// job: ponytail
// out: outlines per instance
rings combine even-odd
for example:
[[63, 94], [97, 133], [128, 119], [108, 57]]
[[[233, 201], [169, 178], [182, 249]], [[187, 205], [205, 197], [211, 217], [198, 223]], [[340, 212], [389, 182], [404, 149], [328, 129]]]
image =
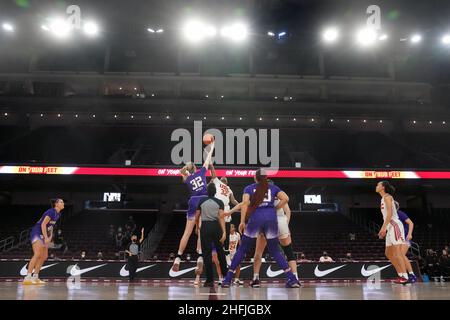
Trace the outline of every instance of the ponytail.
[[248, 219], [250, 216], [263, 201], [268, 191], [268, 184], [267, 175], [260, 169], [256, 171], [255, 176], [257, 183], [257, 185], [255, 193], [251, 196], [249, 209], [248, 210], [246, 218]]
[[385, 189], [385, 192], [391, 194], [389, 195], [393, 195], [395, 192], [395, 187], [392, 185], [387, 181], [381, 181], [381, 183]]

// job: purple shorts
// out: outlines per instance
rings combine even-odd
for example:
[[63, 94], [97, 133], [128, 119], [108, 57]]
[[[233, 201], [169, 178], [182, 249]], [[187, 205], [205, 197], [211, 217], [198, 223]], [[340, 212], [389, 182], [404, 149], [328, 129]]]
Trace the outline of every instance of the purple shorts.
[[42, 244], [46, 244], [44, 242], [44, 238], [41, 231], [40, 230], [38, 225], [38, 228], [34, 227], [32, 229], [30, 233], [30, 238], [31, 244], [32, 244], [37, 241], [41, 241]]
[[256, 211], [252, 214], [245, 228], [244, 233], [247, 237], [253, 238], [257, 238], [258, 234], [262, 233], [266, 239], [271, 239], [278, 238], [278, 220], [275, 212], [273, 209], [273, 215], [267, 211], [266, 212]]
[[195, 217], [195, 215], [198, 205], [201, 199], [208, 197], [206, 195], [202, 195], [200, 196], [194, 196], [190, 197], [188, 204], [187, 219], [189, 220], [193, 220]]

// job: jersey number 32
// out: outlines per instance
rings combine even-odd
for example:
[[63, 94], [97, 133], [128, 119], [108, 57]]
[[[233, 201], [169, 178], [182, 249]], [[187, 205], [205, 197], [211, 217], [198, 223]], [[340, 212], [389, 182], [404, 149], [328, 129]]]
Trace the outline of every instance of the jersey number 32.
[[204, 184], [202, 180], [202, 177], [197, 177], [190, 182], [194, 189], [195, 190], [200, 188], [204, 186]]

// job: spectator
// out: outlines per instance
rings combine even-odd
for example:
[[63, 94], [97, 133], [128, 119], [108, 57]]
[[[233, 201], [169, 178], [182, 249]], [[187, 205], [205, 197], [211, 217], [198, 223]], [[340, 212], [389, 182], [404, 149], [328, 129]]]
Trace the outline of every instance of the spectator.
[[300, 258], [299, 262], [312, 262], [312, 260], [307, 259], [304, 253], [302, 253], [300, 254]]
[[329, 256], [328, 256], [327, 252], [323, 252], [323, 256], [320, 257], [319, 261], [322, 262], [334, 262], [334, 260]]
[[116, 239], [116, 248], [120, 249], [121, 248], [122, 248], [124, 240], [123, 234], [120, 232], [118, 233], [117, 233], [116, 237], [115, 241]]
[[420, 256], [414, 255], [413, 253], [412, 260], [416, 260], [418, 264], [420, 271], [421, 274], [425, 274], [425, 260]]
[[355, 241], [356, 239], [356, 234], [354, 233], [350, 233], [349, 236], [349, 240], [351, 241]]
[[125, 227], [125, 233], [123, 235], [123, 242], [126, 246], [131, 240], [132, 233], [131, 229], [131, 226], [127, 224]]
[[446, 279], [449, 275], [449, 258], [448, 253], [445, 249], [444, 251], [443, 249], [441, 257], [439, 259], [439, 264], [440, 278], [441, 282], [445, 282], [445, 277]]
[[341, 262], [356, 262], [352, 257], [351, 253], [350, 252], [346, 254], [346, 257], [341, 259]]
[[132, 234], [134, 232], [136, 228], [136, 224], [134, 220], [133, 216], [129, 216], [128, 220], [126, 224], [126, 228], [128, 226], [131, 231]]
[[86, 252], [84, 251], [81, 252], [80, 260], [86, 260], [87, 259], [86, 256]]
[[439, 263], [437, 255], [432, 249], [427, 249], [425, 258], [425, 262], [424, 273], [428, 275], [430, 278], [434, 278], [438, 277], [440, 272], [439, 267]]
[[114, 239], [116, 233], [115, 232], [115, 227], [112, 223], [109, 228], [108, 235], [110, 239]]
[[191, 258], [191, 254], [190, 256], [189, 252], [186, 256], [186, 261], [189, 262], [190, 262]]
[[158, 260], [158, 256], [155, 254], [152, 259], [156, 261]]
[[98, 261], [104, 260], [103, 259], [103, 255], [101, 251], [99, 251], [97, 255], [97, 257]]
[[174, 253], [170, 253], [169, 258], [168, 262], [169, 261], [174, 261], [175, 257], [175, 254]]

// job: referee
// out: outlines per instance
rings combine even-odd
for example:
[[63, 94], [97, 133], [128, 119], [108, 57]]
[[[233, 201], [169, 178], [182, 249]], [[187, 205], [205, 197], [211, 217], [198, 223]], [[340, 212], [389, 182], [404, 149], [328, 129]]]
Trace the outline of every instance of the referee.
[[144, 239], [144, 228], [142, 228], [141, 233], [141, 237], [138, 243], [137, 240], [137, 236], [135, 235], [134, 234], [131, 238], [131, 243], [129, 246], [128, 250], [126, 250], [126, 254], [127, 252], [129, 256], [128, 259], [128, 265], [127, 263], [129, 274], [129, 282], [133, 282], [136, 275], [136, 271], [138, 266], [138, 261], [139, 261], [138, 257], [140, 246]]
[[200, 234], [201, 244], [204, 261], [206, 276], [206, 280], [204, 283], [204, 287], [214, 287], [214, 280], [212, 258], [212, 244], [216, 248], [222, 274], [227, 274], [227, 267], [225, 255], [223, 249], [223, 245], [226, 235], [224, 216], [224, 205], [222, 201], [214, 197], [216, 193], [216, 186], [211, 182], [207, 187], [208, 197], [200, 200], [196, 212], [196, 222], [197, 230]]

